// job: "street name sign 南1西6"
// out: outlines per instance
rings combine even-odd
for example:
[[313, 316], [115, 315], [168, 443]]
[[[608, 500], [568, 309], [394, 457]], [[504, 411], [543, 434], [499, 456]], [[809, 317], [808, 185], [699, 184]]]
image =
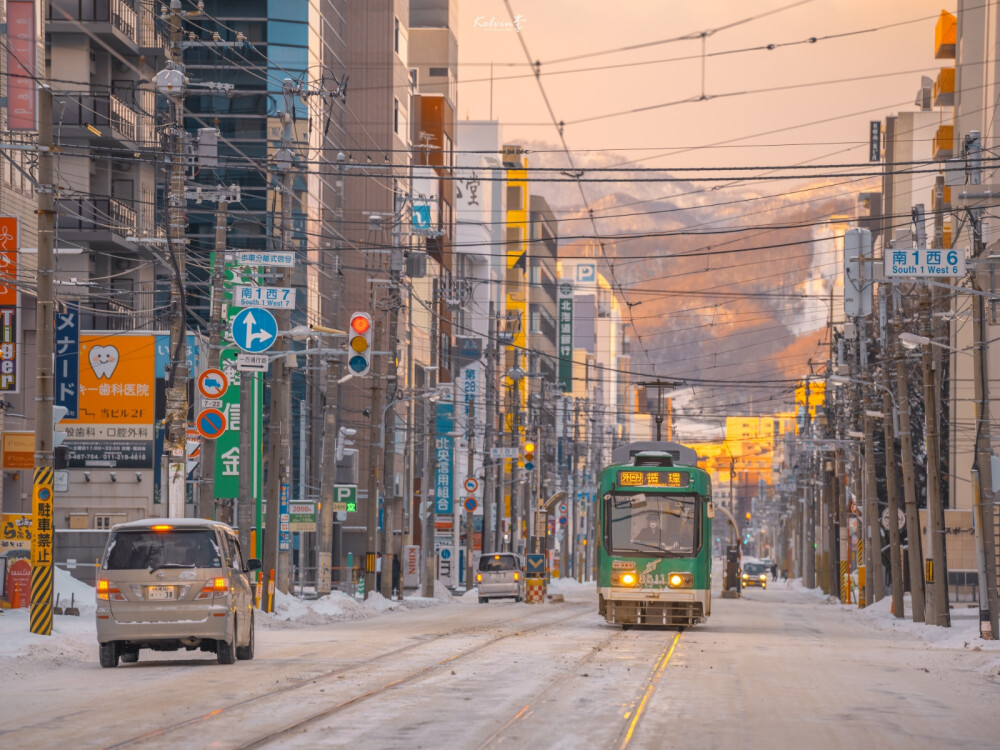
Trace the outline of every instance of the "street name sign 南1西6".
[[519, 449], [515, 447], [495, 447], [491, 449], [491, 458], [498, 459], [514, 459], [519, 457]]
[[884, 265], [884, 273], [886, 277], [908, 278], [961, 277], [966, 274], [966, 259], [964, 250], [958, 249], [934, 248], [930, 249], [920, 248], [890, 249], [885, 250]]

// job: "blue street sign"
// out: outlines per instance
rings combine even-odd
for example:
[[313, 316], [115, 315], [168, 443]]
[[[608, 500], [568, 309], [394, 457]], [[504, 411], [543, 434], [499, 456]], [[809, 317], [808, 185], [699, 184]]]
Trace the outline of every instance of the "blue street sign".
[[232, 323], [232, 334], [233, 340], [241, 350], [252, 353], [259, 353], [269, 350], [274, 343], [277, 335], [277, 323], [272, 313], [265, 309], [255, 308], [245, 308], [237, 314]]
[[526, 555], [526, 573], [527, 577], [536, 578], [544, 577], [545, 573], [545, 555], [533, 553]]

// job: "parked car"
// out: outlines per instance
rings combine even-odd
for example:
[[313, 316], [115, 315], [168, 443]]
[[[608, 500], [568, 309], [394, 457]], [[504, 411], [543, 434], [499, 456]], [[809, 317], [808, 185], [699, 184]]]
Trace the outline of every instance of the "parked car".
[[524, 591], [524, 568], [522, 559], [519, 555], [512, 553], [493, 553], [480, 556], [476, 580], [479, 603], [487, 603], [490, 599], [501, 598], [513, 598], [517, 603], [523, 599]]
[[129, 522], [113, 526], [98, 569], [96, 622], [101, 666], [106, 668], [137, 661], [140, 649], [167, 651], [183, 649], [214, 652], [220, 664], [233, 664], [237, 659], [252, 660], [254, 652], [254, 600], [249, 573], [261, 568], [259, 559], [244, 560], [235, 531], [224, 523], [199, 519], [176, 519], [164, 518]]

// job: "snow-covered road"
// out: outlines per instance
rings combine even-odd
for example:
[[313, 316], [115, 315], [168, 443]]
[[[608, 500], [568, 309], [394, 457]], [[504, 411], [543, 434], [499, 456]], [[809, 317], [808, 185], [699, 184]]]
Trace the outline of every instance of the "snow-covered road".
[[597, 748], [921, 748], [998, 746], [1000, 736], [1000, 643], [976, 640], [974, 610], [955, 610], [953, 629], [929, 628], [892, 620], [885, 601], [861, 613], [791, 584], [751, 591], [741, 600], [714, 599], [711, 621], [685, 632], [615, 628], [598, 617], [593, 586], [557, 582], [567, 601], [535, 606], [504, 601], [479, 606], [473, 594], [459, 599], [410, 600], [403, 606], [379, 600], [364, 605], [342, 596], [305, 604], [290, 599], [258, 623], [256, 659], [231, 666], [218, 665], [211, 654], [159, 654], [143, 651], [138, 662], [109, 670], [98, 667], [91, 604], [87, 600], [81, 618], [56, 617], [56, 633], [50, 638], [28, 635], [25, 611], [0, 616], [0, 747], [139, 747], [444, 748], [516, 747]]

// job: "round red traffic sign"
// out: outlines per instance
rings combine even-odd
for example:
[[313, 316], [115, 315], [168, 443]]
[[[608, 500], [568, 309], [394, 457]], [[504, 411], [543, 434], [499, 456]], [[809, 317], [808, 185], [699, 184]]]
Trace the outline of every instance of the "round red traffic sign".
[[477, 501], [475, 497], [467, 497], [464, 502], [465, 509], [469, 512], [473, 512], [477, 509], [478, 505]]
[[223, 412], [218, 409], [210, 408], [200, 412], [196, 420], [196, 427], [199, 433], [206, 439], [214, 439], [219, 437], [225, 432], [227, 425], [227, 421]]
[[228, 388], [228, 378], [224, 372], [220, 369], [214, 368], [205, 369], [199, 376], [197, 382], [199, 391], [205, 398], [212, 399], [218, 399], [225, 393]]
[[464, 481], [464, 485], [463, 485], [467, 492], [471, 493], [475, 492], [478, 488], [478, 481], [473, 477], [469, 477]]

